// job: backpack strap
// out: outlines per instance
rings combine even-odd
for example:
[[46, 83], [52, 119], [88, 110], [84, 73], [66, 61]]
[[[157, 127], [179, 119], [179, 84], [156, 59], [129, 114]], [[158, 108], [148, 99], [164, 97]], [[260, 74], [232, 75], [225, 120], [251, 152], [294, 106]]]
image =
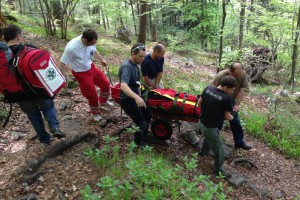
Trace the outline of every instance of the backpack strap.
[[188, 95], [186, 92], [185, 95], [183, 99], [181, 108], [180, 109], [180, 114], [184, 114], [184, 109], [185, 103], [187, 99]]
[[173, 104], [172, 105], [170, 109], [171, 114], [172, 113], [176, 113], [177, 109], [177, 103], [179, 96], [180, 93], [176, 93], [174, 96]]

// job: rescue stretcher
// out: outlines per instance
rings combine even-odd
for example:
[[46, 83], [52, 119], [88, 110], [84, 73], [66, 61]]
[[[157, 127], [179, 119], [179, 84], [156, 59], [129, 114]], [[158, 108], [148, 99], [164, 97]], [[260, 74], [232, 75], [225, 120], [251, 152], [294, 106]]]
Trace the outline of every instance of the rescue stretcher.
[[[156, 89], [150, 90], [142, 87], [141, 89], [143, 98], [150, 109], [152, 113], [151, 128], [151, 132], [160, 140], [167, 140], [172, 136], [173, 132], [173, 128], [179, 127], [178, 128], [180, 132], [181, 121], [196, 122], [199, 120], [200, 113], [200, 109], [197, 105], [198, 97], [190, 94], [176, 92], [175, 90], [169, 89]], [[120, 84], [115, 85], [111, 85], [111, 90], [112, 98], [120, 105]]]

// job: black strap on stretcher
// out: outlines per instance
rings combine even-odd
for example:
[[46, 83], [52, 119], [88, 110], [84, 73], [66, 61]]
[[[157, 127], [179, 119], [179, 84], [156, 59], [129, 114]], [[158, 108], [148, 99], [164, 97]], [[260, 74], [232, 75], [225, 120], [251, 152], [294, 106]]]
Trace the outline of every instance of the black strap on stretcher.
[[177, 103], [179, 96], [180, 93], [176, 93], [174, 96], [173, 104], [172, 105], [170, 109], [170, 112], [176, 114], [177, 112], [178, 106], [177, 108]]
[[184, 109], [185, 103], [187, 99], [188, 95], [186, 92], [185, 95], [183, 99], [181, 108], [179, 108], [180, 110], [180, 114], [184, 114]]
[[196, 101], [194, 107], [194, 111], [193, 115], [196, 116], [196, 110], [198, 105], [197, 105], [199, 98], [200, 100], [201, 95], [197, 95]]

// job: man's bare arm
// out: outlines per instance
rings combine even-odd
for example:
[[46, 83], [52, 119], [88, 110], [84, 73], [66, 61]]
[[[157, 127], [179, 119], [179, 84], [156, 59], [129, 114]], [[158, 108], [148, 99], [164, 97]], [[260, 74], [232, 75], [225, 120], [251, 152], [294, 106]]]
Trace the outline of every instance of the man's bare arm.
[[234, 117], [232, 116], [230, 112], [226, 111], [224, 117], [225, 120], [229, 120], [229, 121], [233, 120]]
[[59, 63], [59, 68], [63, 75], [67, 78], [71, 75], [69, 73], [70, 71], [70, 66], [65, 64], [62, 62]]
[[240, 88], [239, 92], [238, 93], [236, 98], [236, 102], [233, 108], [234, 111], [239, 112], [241, 102], [242, 102], [245, 92], [245, 88]]
[[200, 97], [197, 103], [197, 104], [200, 108], [203, 100], [203, 99], [204, 98]]
[[157, 88], [159, 86], [162, 76], [163, 73], [161, 72], [159, 72], [156, 77], [156, 81], [155, 86]]
[[148, 76], [143, 76], [144, 83], [150, 87], [153, 88], [155, 88], [155, 85], [153, 85]]
[[105, 65], [106, 67], [107, 63], [105, 60], [104, 58], [103, 60], [103, 58], [97, 50], [95, 52], [95, 59], [99, 60], [104, 67]]
[[138, 107], [145, 107], [146, 109], [146, 105], [143, 99], [138, 95], [132, 91], [126, 83], [121, 83], [121, 87], [120, 88], [127, 96], [132, 98], [135, 99], [136, 104], [137, 102]]

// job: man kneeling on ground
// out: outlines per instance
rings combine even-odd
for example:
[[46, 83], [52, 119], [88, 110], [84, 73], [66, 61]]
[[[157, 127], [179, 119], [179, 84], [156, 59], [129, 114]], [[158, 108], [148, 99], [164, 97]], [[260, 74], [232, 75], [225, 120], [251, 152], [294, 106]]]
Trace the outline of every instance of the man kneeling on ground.
[[210, 148], [214, 154], [214, 172], [217, 176], [220, 174], [226, 178], [232, 177], [232, 176], [223, 169], [224, 155], [224, 151], [221, 137], [220, 136], [218, 127], [220, 123], [223, 119], [228, 120], [233, 120], [233, 117], [231, 113], [233, 109], [231, 102], [231, 98], [228, 94], [232, 94], [235, 90], [238, 84], [236, 79], [232, 76], [225, 76], [221, 81], [219, 87], [210, 86], [206, 87], [203, 92], [197, 104], [201, 107], [200, 119], [198, 125], [198, 130], [203, 133], [204, 137], [203, 145], [199, 155], [207, 155]]

